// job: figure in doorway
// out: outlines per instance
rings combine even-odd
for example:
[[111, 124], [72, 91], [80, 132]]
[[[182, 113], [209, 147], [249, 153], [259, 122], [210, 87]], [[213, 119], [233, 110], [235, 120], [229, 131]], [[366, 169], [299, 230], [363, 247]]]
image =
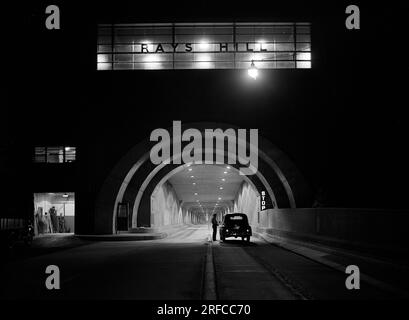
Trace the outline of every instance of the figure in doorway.
[[45, 222], [42, 208], [39, 208], [38, 211], [37, 221], [38, 223], [38, 234], [44, 234], [46, 230], [46, 226]]
[[58, 220], [59, 224], [59, 233], [64, 233], [65, 231], [65, 221], [64, 217], [62, 213], [61, 212]]
[[52, 206], [49, 211], [51, 223], [51, 227], [52, 233], [57, 233], [58, 231], [58, 227], [57, 212], [55, 208], [55, 206]]
[[51, 219], [50, 218], [46, 211], [44, 214], [43, 221], [45, 225], [45, 228], [44, 233], [52, 233]]

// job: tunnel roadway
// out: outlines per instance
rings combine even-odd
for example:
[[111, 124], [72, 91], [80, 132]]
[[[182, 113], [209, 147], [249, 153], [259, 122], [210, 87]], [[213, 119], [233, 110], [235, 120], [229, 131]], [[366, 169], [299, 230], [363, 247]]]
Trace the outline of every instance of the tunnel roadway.
[[[13, 261], [1, 265], [1, 299], [163, 299], [200, 299], [207, 298], [227, 300], [248, 299], [260, 299], [264, 300], [281, 299], [289, 300], [298, 299], [386, 299], [391, 298], [390, 294], [374, 287], [362, 283], [360, 290], [347, 290], [345, 286], [346, 275], [340, 272], [302, 256], [275, 246], [255, 237], [249, 244], [234, 239], [223, 242], [209, 242], [209, 227], [205, 225], [191, 225], [183, 228], [164, 239], [157, 240], [109, 242], [95, 242], [73, 248]], [[45, 286], [45, 270], [48, 265], [57, 265], [60, 270], [60, 290], [47, 290]], [[208, 264], [209, 254], [212, 261]], [[213, 290], [209, 296], [209, 287]]]

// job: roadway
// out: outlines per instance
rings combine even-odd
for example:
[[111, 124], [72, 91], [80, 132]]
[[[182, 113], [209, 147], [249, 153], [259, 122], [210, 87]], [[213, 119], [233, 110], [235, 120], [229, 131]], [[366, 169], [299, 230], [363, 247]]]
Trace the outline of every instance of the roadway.
[[[1, 284], [0, 299], [131, 299], [176, 300], [212, 298], [231, 300], [242, 299], [261, 299], [265, 300], [278, 299], [385, 299], [392, 298], [389, 293], [363, 283], [360, 290], [347, 290], [345, 286], [346, 274], [292, 252], [268, 243], [253, 236], [251, 243], [246, 244], [237, 239], [224, 242], [209, 242], [209, 228], [205, 225], [191, 225], [184, 228], [164, 239], [156, 240], [108, 242], [91, 242], [84, 245], [27, 258], [19, 259], [2, 264], [0, 278]], [[57, 265], [60, 270], [60, 290], [47, 290], [44, 284], [47, 276], [45, 270], [48, 265]]]

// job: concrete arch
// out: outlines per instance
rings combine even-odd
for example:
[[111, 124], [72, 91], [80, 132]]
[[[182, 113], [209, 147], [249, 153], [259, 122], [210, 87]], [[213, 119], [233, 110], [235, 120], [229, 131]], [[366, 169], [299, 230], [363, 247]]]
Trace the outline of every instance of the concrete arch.
[[[141, 184], [152, 171], [155, 170], [155, 166], [149, 160], [149, 155], [152, 144], [148, 138], [134, 146], [125, 156], [123, 156], [111, 172], [104, 182], [96, 199], [95, 214], [95, 233], [110, 233], [114, 232], [115, 223], [115, 217], [118, 203], [122, 201], [127, 191], [133, 188], [138, 188], [138, 192], [143, 190], [139, 190], [141, 185], [131, 183], [134, 178], [139, 176], [139, 184]], [[259, 135], [258, 142], [258, 151], [259, 161], [262, 160], [265, 165], [264, 170], [268, 171], [270, 176], [265, 178], [270, 180], [273, 175], [277, 177], [276, 182], [272, 189], [278, 190], [282, 195], [282, 200], [289, 203], [283, 206], [293, 208], [303, 206], [311, 201], [311, 192], [308, 185], [301, 174], [293, 163], [285, 154], [266, 139]], [[231, 128], [236, 130], [239, 127], [233, 125], [218, 123], [187, 123], [182, 125], [182, 132], [186, 129], [194, 128], [203, 133], [205, 129], [215, 129], [219, 128], [223, 130]], [[167, 128], [170, 132], [173, 128]], [[181, 136], [174, 136], [173, 139]]]

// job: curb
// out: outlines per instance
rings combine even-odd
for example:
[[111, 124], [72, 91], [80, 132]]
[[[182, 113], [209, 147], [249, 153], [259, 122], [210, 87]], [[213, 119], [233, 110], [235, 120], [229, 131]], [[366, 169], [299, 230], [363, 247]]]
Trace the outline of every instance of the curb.
[[142, 228], [133, 230], [133, 232], [122, 233], [116, 234], [94, 235], [78, 235], [74, 234], [73, 236], [80, 239], [84, 240], [107, 241], [135, 241], [154, 240], [158, 240], [166, 238], [174, 235], [185, 230], [184, 228], [178, 227], [172, 226], [174, 227], [156, 228]]
[[153, 234], [143, 233], [137, 234], [139, 233], [134, 233], [130, 234], [125, 234], [103, 235], [75, 235], [75, 237], [84, 240], [107, 241], [133, 241], [154, 240], [162, 239], [168, 236], [166, 233], [157, 233]]
[[203, 300], [217, 300], [216, 278], [215, 273], [215, 269], [213, 257], [213, 245], [211, 240], [210, 239], [210, 235], [209, 237], [207, 246], [206, 259], [205, 257], [204, 279]]

